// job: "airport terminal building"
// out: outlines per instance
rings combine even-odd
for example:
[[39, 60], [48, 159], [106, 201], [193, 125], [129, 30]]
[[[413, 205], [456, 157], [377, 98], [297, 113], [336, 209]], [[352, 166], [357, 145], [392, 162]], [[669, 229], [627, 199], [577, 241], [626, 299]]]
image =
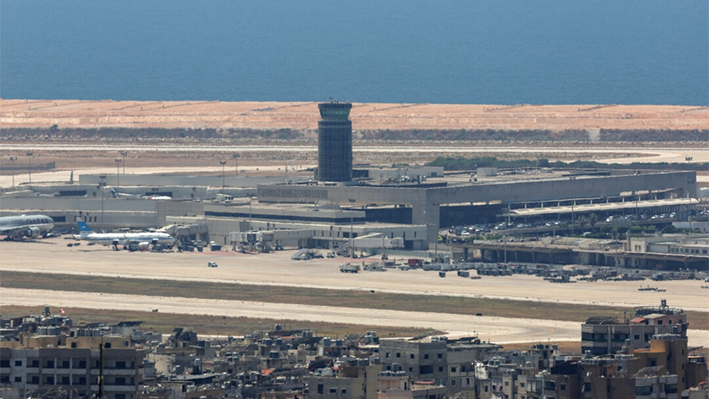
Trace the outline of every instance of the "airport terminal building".
[[[319, 124], [319, 163], [312, 178], [244, 177], [133, 174], [121, 176], [119, 188], [116, 175], [83, 175], [73, 184], [26, 184], [16, 191], [3, 193], [3, 215], [41, 212], [53, 217], [59, 229], [72, 227], [79, 217], [100, 228], [132, 227], [136, 228], [159, 227], [171, 223], [207, 224], [210, 240], [229, 245], [233, 233], [254, 230], [311, 230], [311, 240], [302, 242], [324, 248], [353, 238], [376, 234], [389, 238], [400, 237], [406, 249], [427, 249], [435, 242], [440, 228], [471, 223], [491, 223], [508, 218], [532, 218], [547, 214], [575, 214], [621, 210], [631, 212], [646, 206], [672, 208], [681, 214], [697, 203], [696, 171], [604, 170], [555, 170], [548, 168], [480, 169], [445, 174], [442, 167], [420, 166], [399, 167], [352, 164], [352, 125], [348, 118], [351, 103], [332, 103], [320, 104], [322, 120]], [[145, 200], [146, 195], [169, 199]]]

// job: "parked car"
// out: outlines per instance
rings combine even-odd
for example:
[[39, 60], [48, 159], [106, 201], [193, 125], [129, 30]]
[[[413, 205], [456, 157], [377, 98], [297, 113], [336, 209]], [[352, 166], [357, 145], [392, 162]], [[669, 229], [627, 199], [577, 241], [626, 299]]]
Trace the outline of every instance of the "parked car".
[[217, 263], [212, 261], [209, 261], [207, 265], [209, 266], [207, 267], [211, 267], [215, 268], [218, 267]]

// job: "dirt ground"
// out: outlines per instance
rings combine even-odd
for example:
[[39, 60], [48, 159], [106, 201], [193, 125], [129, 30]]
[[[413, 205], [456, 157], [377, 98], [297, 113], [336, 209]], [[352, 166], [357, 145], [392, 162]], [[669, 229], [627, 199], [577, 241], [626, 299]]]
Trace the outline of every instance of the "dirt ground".
[[[709, 124], [709, 107], [638, 105], [474, 105], [354, 103], [351, 113], [352, 124], [361, 130], [402, 129], [547, 129], [556, 130], [579, 129], [673, 129], [677, 130], [706, 129]], [[235, 128], [312, 130], [317, 128], [319, 113], [315, 102], [193, 102], [167, 102], [52, 100], [23, 100], [1, 99], [0, 104], [0, 125], [7, 127], [33, 127], [48, 128], [56, 123], [60, 128], [105, 127], [218, 128]]]

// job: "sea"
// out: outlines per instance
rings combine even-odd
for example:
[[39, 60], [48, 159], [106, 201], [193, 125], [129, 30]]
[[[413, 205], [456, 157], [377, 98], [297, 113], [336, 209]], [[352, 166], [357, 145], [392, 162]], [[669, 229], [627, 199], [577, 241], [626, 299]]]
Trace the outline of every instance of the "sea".
[[172, 101], [343, 101], [401, 103], [524, 104], [667, 104], [709, 107], [709, 0], [699, 0], [235, 0], [0, 0], [0, 97], [8, 99], [46, 99]]

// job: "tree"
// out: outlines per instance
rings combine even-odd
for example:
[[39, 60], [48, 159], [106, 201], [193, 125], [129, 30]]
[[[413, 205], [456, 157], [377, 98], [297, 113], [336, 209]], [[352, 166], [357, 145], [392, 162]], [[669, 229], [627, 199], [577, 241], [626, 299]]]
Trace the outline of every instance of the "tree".
[[591, 228], [592, 233], [593, 231], [595, 226], [598, 221], [598, 216], [594, 213], [593, 213], [589, 215], [589, 217], [588, 221]]
[[578, 227], [579, 225], [580, 229], [584, 229], [585, 226], [587, 222], [587, 220], [585, 216], [582, 215], [577, 218]]

